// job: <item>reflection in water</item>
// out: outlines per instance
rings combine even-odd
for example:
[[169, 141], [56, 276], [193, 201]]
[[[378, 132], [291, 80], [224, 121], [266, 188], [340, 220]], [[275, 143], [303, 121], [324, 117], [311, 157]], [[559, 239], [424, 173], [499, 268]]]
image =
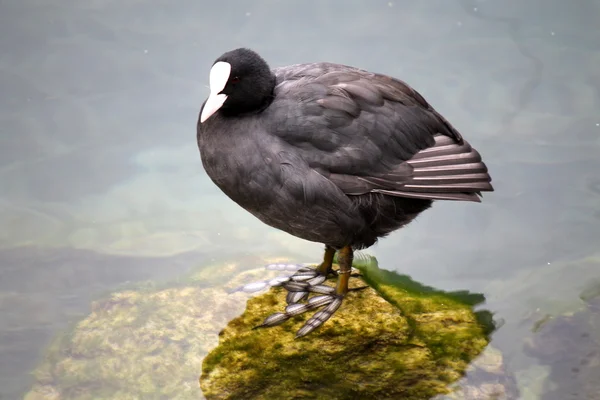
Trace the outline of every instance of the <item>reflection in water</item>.
[[[496, 192], [478, 207], [437, 204], [413, 226], [395, 234], [372, 249], [382, 265], [440, 289], [485, 293], [486, 307], [505, 323], [492, 340], [533, 399], [552, 389], [550, 382], [566, 387], [585, 386], [586, 374], [550, 372], [547, 358], [525, 356], [522, 339], [530, 334], [530, 323], [521, 323], [532, 311], [556, 316], [573, 309], [581, 290], [600, 278], [597, 258], [600, 233], [600, 117], [600, 25], [600, 3], [594, 0], [462, 1], [433, 0], [425, 3], [406, 0], [367, 2], [338, 0], [323, 3], [250, 1], [226, 3], [187, 0], [111, 1], [0, 1], [0, 227], [0, 398], [21, 398], [30, 383], [30, 373], [49, 338], [88, 312], [90, 299], [125, 282], [176, 276], [195, 263], [216, 258], [264, 259], [267, 254], [305, 262], [308, 254], [319, 254], [321, 248], [264, 227], [221, 195], [203, 173], [193, 136], [199, 105], [209, 92], [203, 83], [214, 54], [243, 45], [255, 48], [276, 66], [309, 61], [335, 61], [400, 77], [412, 83], [480, 149], [494, 174]], [[228, 279], [226, 269], [220, 269], [204, 279]], [[552, 371], [561, 371], [561, 361], [552, 359]], [[197, 370], [186, 384], [197, 387]]]

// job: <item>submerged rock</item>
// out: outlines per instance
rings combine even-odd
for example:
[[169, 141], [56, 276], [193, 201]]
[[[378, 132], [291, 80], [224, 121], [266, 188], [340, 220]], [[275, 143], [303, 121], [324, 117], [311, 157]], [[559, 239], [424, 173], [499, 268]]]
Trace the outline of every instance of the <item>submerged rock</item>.
[[591, 287], [582, 297], [585, 303], [581, 309], [555, 317], [546, 317], [536, 324], [533, 335], [526, 339], [524, 350], [527, 355], [534, 357], [543, 365], [549, 367], [549, 374], [544, 378], [539, 399], [546, 400], [600, 399], [600, 286]]
[[55, 339], [48, 349], [42, 363], [34, 372], [34, 384], [25, 400], [104, 399], [198, 399], [203, 397], [197, 383], [203, 357], [218, 344], [218, 332], [233, 318], [243, 312], [248, 294], [241, 292], [229, 294], [231, 288], [260, 277], [273, 277], [281, 272], [269, 272], [261, 268], [244, 271], [243, 265], [231, 263], [205, 266], [178, 281], [160, 285], [152, 284], [120, 291], [92, 303], [91, 314], [74, 325], [72, 331]]
[[507, 371], [504, 363], [503, 354], [497, 349], [489, 346], [468, 366], [466, 376], [452, 386], [453, 392], [447, 395], [436, 396], [434, 400], [515, 400], [520, 398], [519, 394], [517, 381], [515, 376]]
[[[295, 333], [309, 316], [305, 314], [293, 318], [278, 327], [252, 330], [268, 315], [281, 310], [285, 304], [286, 291], [279, 287], [248, 301], [244, 314], [230, 322], [220, 334], [220, 344], [204, 360], [200, 383], [206, 399], [288, 399], [305, 398], [328, 399], [364, 398], [381, 399], [427, 399], [450, 391], [449, 385], [460, 380], [470, 363], [489, 343], [488, 335], [493, 328], [489, 312], [473, 312], [473, 306], [483, 301], [483, 296], [462, 292], [446, 293], [422, 286], [407, 277], [378, 269], [373, 258], [358, 264], [364, 279], [371, 287], [365, 290], [349, 292], [338, 312], [318, 330], [303, 338], [294, 339]], [[360, 279], [350, 279], [353, 287], [364, 285]]]

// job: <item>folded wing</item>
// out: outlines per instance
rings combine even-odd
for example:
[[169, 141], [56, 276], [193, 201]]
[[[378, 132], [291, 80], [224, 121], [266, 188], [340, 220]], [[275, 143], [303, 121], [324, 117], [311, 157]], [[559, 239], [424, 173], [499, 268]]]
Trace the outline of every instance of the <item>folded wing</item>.
[[480, 154], [465, 141], [457, 130], [428, 104], [421, 95], [405, 83], [390, 77], [334, 64], [309, 64], [297, 66], [294, 70], [287, 69], [285, 75], [279, 76], [275, 100], [272, 107], [298, 124], [278, 123], [271, 129], [306, 160], [310, 166], [333, 182], [347, 195], [359, 195], [371, 192], [403, 197], [440, 200], [480, 201], [481, 191], [493, 191], [489, 174]]

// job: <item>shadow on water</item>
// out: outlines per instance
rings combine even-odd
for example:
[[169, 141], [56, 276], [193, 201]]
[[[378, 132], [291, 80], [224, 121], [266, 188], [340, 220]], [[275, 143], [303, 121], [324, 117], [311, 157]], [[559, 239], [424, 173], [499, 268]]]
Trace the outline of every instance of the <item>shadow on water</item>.
[[[256, 399], [289, 398], [344, 399], [365, 398], [460, 398], [464, 399], [513, 398], [516, 388], [513, 378], [506, 373], [500, 353], [485, 350], [496, 327], [490, 312], [486, 310], [474, 311], [474, 307], [483, 303], [486, 298], [481, 294], [464, 291], [447, 292], [423, 285], [407, 276], [380, 269], [374, 257], [359, 255], [354, 264], [361, 272], [362, 278], [371, 288], [349, 293], [339, 311], [319, 329], [303, 338], [295, 339], [295, 333], [309, 317], [305, 314], [295, 316], [277, 327], [255, 330], [265, 317], [284, 308], [286, 290], [275, 288], [248, 301], [246, 309], [241, 316], [232, 320], [220, 334], [219, 345], [204, 358], [200, 385], [207, 399], [251, 398]], [[352, 279], [350, 287], [360, 287], [360, 279]], [[450, 387], [458, 392], [445, 396]], [[478, 365], [477, 360], [486, 360]]]

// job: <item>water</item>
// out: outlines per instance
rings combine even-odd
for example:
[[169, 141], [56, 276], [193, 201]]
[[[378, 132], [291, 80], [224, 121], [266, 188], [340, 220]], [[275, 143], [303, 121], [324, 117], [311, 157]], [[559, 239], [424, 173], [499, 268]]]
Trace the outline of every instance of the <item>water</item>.
[[522, 353], [522, 336], [529, 333], [538, 316], [559, 313], [577, 306], [581, 292], [600, 282], [598, 243], [600, 228], [600, 6], [599, 0], [457, 1], [383, 1], [279, 2], [257, 1], [223, 3], [186, 1], [4, 1], [0, 1], [0, 379], [0, 399], [19, 398], [33, 382], [29, 375], [53, 336], [90, 312], [90, 301], [131, 281], [171, 279], [198, 265], [214, 259], [258, 260], [271, 255], [302, 261], [319, 260], [322, 246], [300, 240], [264, 226], [221, 194], [203, 173], [195, 141], [195, 127], [199, 106], [207, 94], [208, 70], [215, 57], [232, 48], [248, 45], [261, 53], [272, 66], [326, 60], [363, 67], [400, 77], [415, 87], [479, 149], [492, 173], [496, 192], [485, 196], [483, 204], [438, 203], [415, 223], [369, 250], [384, 268], [406, 274], [425, 284], [445, 290], [468, 290], [486, 294], [487, 306], [503, 324], [491, 343], [502, 351], [524, 386], [528, 379], [525, 371], [539, 361]]

